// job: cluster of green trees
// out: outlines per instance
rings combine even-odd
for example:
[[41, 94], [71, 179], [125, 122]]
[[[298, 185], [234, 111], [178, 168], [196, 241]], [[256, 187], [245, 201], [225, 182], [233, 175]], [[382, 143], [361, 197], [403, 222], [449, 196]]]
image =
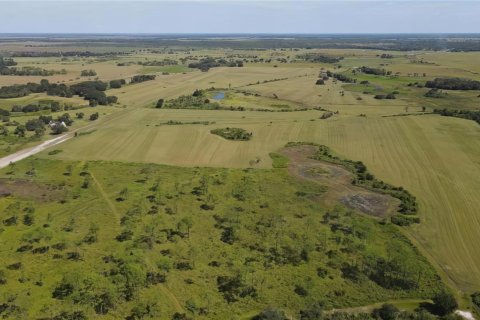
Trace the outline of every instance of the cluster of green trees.
[[348, 83], [356, 83], [357, 79], [351, 78], [343, 74], [337, 73], [333, 73], [332, 71], [328, 70], [326, 73], [328, 77], [331, 77], [340, 81]]
[[241, 128], [232, 128], [229, 127], [225, 128], [220, 128], [214, 129], [210, 131], [212, 134], [218, 135], [228, 140], [243, 141], [247, 141], [251, 139], [252, 138], [252, 134]]
[[206, 95], [205, 91], [196, 89], [191, 95], [182, 95], [174, 99], [169, 100], [165, 102], [161, 98], [157, 103], [157, 108], [166, 107], [164, 108], [181, 109], [205, 109], [214, 110], [221, 109], [220, 104], [216, 102], [212, 102]]
[[46, 70], [41, 68], [35, 67], [31, 67], [27, 66], [27, 67], [20, 68], [12, 67], [18, 64], [11, 58], [6, 58], [0, 57], [0, 75], [5, 75], [28, 76], [49, 76], [57, 74], [65, 74], [68, 72], [64, 69], [59, 71], [51, 70]]
[[11, 53], [11, 56], [18, 57], [96, 57], [109, 56], [126, 55], [130, 52], [121, 51], [97, 52], [87, 51], [15, 51]]
[[480, 111], [474, 110], [466, 110], [446, 109], [434, 109], [434, 113], [439, 114], [443, 116], [457, 117], [460, 118], [472, 120], [480, 124]]
[[133, 76], [130, 83], [139, 83], [147, 81], [155, 80], [156, 76], [154, 75], [137, 75]]
[[120, 88], [127, 83], [125, 79], [118, 79], [116, 80], [111, 80], [109, 83], [110, 88], [115, 89]]
[[32, 93], [40, 93], [45, 92], [49, 95], [65, 97], [69, 97], [74, 96], [69, 89], [69, 87], [64, 84], [51, 84], [47, 79], [42, 79], [39, 84], [30, 82], [26, 84], [21, 84], [9, 86], [4, 86], [0, 88], [0, 98], [14, 98], [26, 96]]
[[89, 101], [90, 106], [102, 105], [106, 105], [116, 103], [119, 99], [115, 96], [107, 96], [104, 91], [108, 88], [108, 83], [102, 81], [96, 80], [98, 81], [86, 81], [71, 85], [70, 89], [72, 93], [80, 96]]
[[362, 66], [359, 70], [364, 73], [369, 74], [383, 76], [391, 74], [391, 71], [387, 71], [384, 69], [370, 67], [366, 66]]
[[117, 102], [117, 96], [106, 96], [105, 91], [109, 87], [107, 83], [100, 81], [87, 81], [71, 85], [70, 87], [63, 84], [50, 84], [47, 79], [42, 79], [39, 84], [33, 83], [29, 83], [22, 85], [5, 86], [0, 88], [0, 98], [12, 98], [25, 96], [31, 93], [37, 93], [46, 92], [48, 95], [64, 97], [71, 97], [74, 95], [78, 95], [89, 101], [91, 106], [101, 105], [105, 105]]
[[433, 88], [449, 90], [480, 90], [480, 81], [474, 80], [465, 79], [457, 78], [435, 78], [434, 80], [425, 82], [425, 87], [429, 88]]
[[343, 57], [338, 57], [330, 56], [319, 53], [308, 53], [301, 55], [297, 55], [297, 58], [308, 62], [321, 63], [327, 63], [331, 64], [340, 62], [345, 58]]
[[85, 77], [96, 76], [97, 74], [95, 70], [90, 69], [88, 70], [82, 70], [80, 74], [81, 77]]
[[138, 61], [137, 64], [144, 66], [163, 66], [174, 65], [178, 65], [178, 61], [177, 60], [169, 59], [165, 59], [161, 60], [152, 60], [142, 61]]
[[188, 64], [188, 67], [198, 69], [202, 71], [207, 72], [210, 68], [219, 67], [243, 67], [245, 63], [241, 60], [227, 60], [223, 58], [219, 58], [208, 57], [204, 58], [203, 58], [196, 62], [192, 62]]
[[65, 108], [57, 101], [41, 101], [37, 104], [30, 104], [23, 106], [19, 105], [15, 105], [11, 107], [11, 112], [23, 112], [25, 113], [36, 112], [44, 110], [48, 110], [52, 112], [57, 112], [62, 110]]

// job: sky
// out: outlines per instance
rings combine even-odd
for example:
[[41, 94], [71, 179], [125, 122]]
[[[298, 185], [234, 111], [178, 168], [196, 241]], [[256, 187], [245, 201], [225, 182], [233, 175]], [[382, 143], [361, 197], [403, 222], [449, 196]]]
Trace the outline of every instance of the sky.
[[414, 1], [392, 0], [388, 1], [382, 0], [370, 1], [366, 0], [334, 1], [319, 0], [301, 1], [250, 0], [242, 1], [229, 0], [219, 1], [193, 0], [161, 1], [157, 0], [141, 1], [126, 0], [114, 1], [78, 1], [68, 0], [58, 1], [24, 0], [10, 1], [0, 0], [0, 33], [480, 33], [480, 1], [442, 1], [426, 0]]

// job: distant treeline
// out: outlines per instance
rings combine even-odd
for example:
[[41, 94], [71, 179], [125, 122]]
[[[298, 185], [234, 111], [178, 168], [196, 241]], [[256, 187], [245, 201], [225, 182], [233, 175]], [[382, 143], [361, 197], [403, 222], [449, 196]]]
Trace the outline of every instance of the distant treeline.
[[439, 114], [443, 116], [455, 117], [472, 120], [480, 124], [480, 111], [474, 110], [465, 110], [445, 109], [434, 109], [434, 113]]
[[[42, 42], [64, 45], [98, 46], [101, 42], [101, 46], [146, 47], [172, 47], [190, 50], [194, 48], [213, 48], [254, 49], [258, 50], [287, 48], [346, 49], [369, 49], [399, 51], [426, 50], [441, 51], [480, 51], [480, 35], [476, 34], [365, 34], [346, 34], [342, 35], [320, 34], [303, 35], [283, 34], [270, 34], [250, 36], [232, 34], [227, 37], [204, 34], [196, 35], [141, 35], [125, 38], [117, 37], [113, 35], [109, 38], [93, 35], [89, 36], [27, 35], [3, 37], [11, 41], [17, 39], [23, 41], [39, 41], [40, 36]], [[129, 52], [106, 52], [102, 53], [86, 51], [50, 52], [33, 52], [20, 52], [10, 53], [11, 56], [57, 56], [95, 56], [129, 54]]]
[[178, 63], [178, 61], [170, 59], [164, 59], [162, 60], [144, 61], [138, 61], [137, 63], [138, 65], [149, 66], [160, 66], [177, 65]]
[[298, 55], [297, 54], [297, 58], [308, 62], [327, 63], [337, 63], [344, 59], [344, 57], [334, 57], [316, 53], [306, 53], [308, 54]]
[[330, 71], [327, 71], [326, 73], [327, 77], [331, 77], [337, 80], [348, 83], [356, 83], [357, 79], [351, 78], [345, 75], [337, 73], [334, 73]]
[[466, 79], [456, 78], [436, 78], [432, 81], [427, 81], [424, 87], [431, 88], [450, 90], [480, 90], [480, 81]]
[[108, 86], [107, 82], [98, 81], [88, 81], [82, 82], [68, 86], [64, 84], [51, 84], [47, 79], [42, 79], [39, 84], [35, 83], [29, 83], [20, 85], [6, 86], [0, 88], [0, 98], [15, 98], [29, 95], [31, 93], [45, 93], [50, 96], [71, 97], [74, 95], [78, 95], [89, 101], [91, 106], [96, 106], [97, 104], [104, 105], [117, 102], [117, 97], [113, 96], [107, 96], [104, 92]]
[[0, 75], [5, 75], [28, 76], [49, 76], [57, 74], [65, 74], [68, 72], [64, 69], [58, 71], [54, 70], [46, 70], [41, 68], [35, 67], [26, 67], [20, 68], [12, 67], [18, 64], [11, 58], [6, 58], [0, 57]]
[[210, 68], [219, 67], [243, 67], [244, 64], [242, 60], [227, 60], [222, 58], [218, 58], [208, 57], [206, 58], [202, 58], [200, 61], [196, 62], [192, 62], [187, 66], [190, 68], [195, 68], [205, 72], [209, 70]]
[[129, 52], [102, 52], [80, 51], [50, 51], [52, 52], [46, 51], [15, 51], [7, 54], [12, 57], [94, 57], [107, 56], [126, 55], [131, 53]]
[[378, 75], [383, 76], [391, 74], [391, 72], [384, 69], [362, 66], [359, 70], [364, 73], [367, 74]]

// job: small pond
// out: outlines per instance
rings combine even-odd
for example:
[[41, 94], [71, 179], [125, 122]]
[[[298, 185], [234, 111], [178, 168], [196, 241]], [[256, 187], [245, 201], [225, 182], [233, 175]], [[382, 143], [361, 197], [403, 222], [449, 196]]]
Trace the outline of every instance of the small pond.
[[223, 100], [225, 97], [225, 92], [220, 92], [216, 93], [213, 97], [213, 99], [218, 100]]

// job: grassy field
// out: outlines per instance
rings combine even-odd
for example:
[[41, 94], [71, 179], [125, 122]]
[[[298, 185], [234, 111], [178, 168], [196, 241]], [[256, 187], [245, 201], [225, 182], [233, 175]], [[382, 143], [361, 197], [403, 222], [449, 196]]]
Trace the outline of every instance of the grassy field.
[[[228, 174], [228, 185], [252, 171], [256, 182], [264, 179], [270, 183], [285, 183], [285, 193], [301, 186], [285, 176], [286, 172], [272, 170], [271, 152], [277, 152], [289, 141], [306, 141], [324, 144], [343, 157], [364, 162], [374, 175], [385, 182], [404, 187], [418, 198], [421, 223], [402, 230], [440, 272], [452, 287], [464, 294], [480, 289], [480, 255], [478, 251], [480, 219], [478, 215], [480, 182], [480, 127], [473, 121], [438, 116], [430, 113], [433, 108], [447, 108], [478, 110], [478, 91], [449, 91], [446, 98], [424, 98], [427, 89], [407, 85], [416, 82], [421, 84], [438, 76], [454, 76], [477, 79], [479, 53], [419, 52], [391, 52], [393, 59], [379, 58], [383, 51], [357, 50], [314, 50], [319, 53], [346, 57], [335, 65], [303, 62], [279, 63], [276, 58], [292, 59], [298, 54], [314, 51], [303, 49], [297, 52], [268, 50], [254, 53], [272, 62], [248, 63], [242, 68], [217, 67], [205, 72], [188, 70], [184, 65], [169, 67], [144, 67], [135, 64], [119, 67], [116, 63], [169, 58], [180, 59], [190, 55], [222, 57], [229, 54], [251, 54], [251, 52], [219, 49], [167, 54], [143, 52], [100, 62], [93, 58], [63, 61], [53, 58], [20, 58], [19, 63], [50, 69], [66, 68], [67, 75], [48, 77], [56, 81], [76, 82], [81, 69], [95, 69], [101, 80], [128, 78], [136, 74], [170, 72], [153, 80], [109, 90], [107, 94], [119, 97], [119, 105], [82, 109], [87, 115], [97, 111], [101, 114], [94, 131], [56, 146], [62, 152], [52, 155], [48, 150], [38, 154], [39, 176], [31, 179], [47, 184], [50, 176], [54, 185], [66, 181], [65, 191], [70, 200], [64, 205], [38, 201], [43, 221], [50, 209], [64, 217], [54, 224], [57, 229], [75, 214], [81, 221], [76, 237], [66, 236], [72, 244], [88, 231], [88, 215], [94, 215], [98, 225], [106, 226], [103, 240], [90, 247], [82, 247], [86, 265], [94, 261], [95, 251], [124, 250], [135, 246], [108, 241], [122, 229], [116, 224], [109, 224], [110, 219], [121, 219], [130, 206], [144, 202], [147, 188], [157, 178], [166, 180], [165, 202], [172, 208], [170, 194], [177, 194], [184, 210], [201, 215], [206, 212], [194, 209], [196, 201], [180, 194], [195, 186], [194, 180], [203, 175]], [[189, 299], [206, 286], [216, 301], [222, 301], [207, 275], [206, 261], [201, 261], [199, 269], [184, 277], [181, 272], [172, 272], [167, 283], [156, 290], [140, 291], [147, 299], [171, 300], [167, 307], [159, 312], [163, 315], [185, 310]], [[274, 280], [274, 287], [258, 301], [243, 301], [231, 309], [239, 319], [271, 303], [280, 305], [293, 314], [312, 301], [301, 301], [277, 289], [282, 285], [293, 286], [297, 269], [280, 270], [292, 276]], [[222, 106], [271, 109], [270, 112], [246, 111], [155, 109], [155, 103], [161, 98], [166, 100], [193, 93], [197, 89], [210, 89], [207, 95], [210, 101], [217, 92], [225, 92], [225, 99], [218, 101]], [[215, 250], [206, 246], [198, 231], [217, 232], [199, 218], [195, 218], [193, 241], [181, 240], [175, 244], [176, 258], [188, 256], [188, 247], [197, 242], [197, 251], [205, 251], [212, 260]], [[310, 214], [326, 209], [306, 204], [285, 194], [275, 195], [270, 185], [262, 185], [261, 199], [285, 200], [284, 207], [299, 205]], [[373, 297], [362, 283], [354, 293], [367, 295], [363, 301], [347, 298], [342, 306], [354, 306], [399, 298], [397, 294], [383, 293]], [[209, 133], [213, 129], [228, 127], [241, 128], [253, 133], [250, 141], [230, 141]], [[357, 78], [357, 84], [345, 84], [328, 80], [325, 85], [314, 85], [322, 68]], [[394, 77], [353, 74], [352, 69], [364, 65], [386, 69], [399, 75]], [[0, 107], [8, 108], [15, 104], [25, 104], [43, 99], [45, 95], [31, 95], [23, 98], [0, 100]], [[83, 191], [78, 173], [87, 162], [92, 174], [92, 188]], [[33, 296], [40, 300], [33, 309], [36, 315], [50, 300], [44, 289], [35, 288]], [[0, 85], [37, 81], [41, 78], [0, 76]], [[23, 179], [30, 160], [24, 160], [8, 179]], [[115, 202], [121, 184], [133, 191], [127, 202]], [[71, 165], [75, 174], [65, 177], [55, 173], [52, 168]], [[396, 100], [374, 100], [374, 94], [398, 91]], [[215, 318], [225, 317], [229, 308], [224, 302], [217, 302]], [[142, 253], [140, 259], [146, 268], [158, 254]], [[327, 283], [315, 284], [311, 295], [322, 295]], [[130, 301], [114, 315], [126, 315], [133, 305]], [[386, 239], [382, 227], [370, 225], [368, 219], [360, 223], [368, 225]], [[327, 111], [313, 110], [316, 106], [335, 113], [327, 119], [320, 119]], [[21, 239], [12, 228], [0, 235]], [[48, 289], [52, 289], [59, 276], [50, 275]], [[84, 120], [74, 123], [74, 129], [79, 129], [90, 122]], [[0, 199], [0, 208], [10, 205], [11, 198]], [[177, 223], [178, 217], [167, 216], [163, 223]], [[142, 217], [135, 228], [151, 223], [147, 218]], [[79, 98], [66, 99], [54, 98], [80, 104], [85, 102]], [[202, 298], [194, 303], [203, 306], [209, 301]], [[62, 301], [51, 314], [67, 306]], [[32, 116], [16, 117], [22, 124]], [[347, 285], [336, 277], [331, 283]], [[47, 271], [52, 261], [42, 260]], [[3, 249], [5, 253], [14, 249], [11, 244]], [[232, 203], [228, 200], [218, 202], [220, 206]], [[184, 284], [190, 278], [195, 279], [194, 284]], [[129, 181], [144, 176], [143, 182]], [[38, 199], [29, 199], [26, 203], [37, 203]], [[293, 111], [297, 108], [308, 108], [308, 111]], [[291, 112], [273, 112], [283, 108]], [[368, 79], [369, 85], [359, 84]], [[144, 173], [153, 171], [151, 178]], [[165, 164], [173, 167], [152, 165]], [[412, 298], [411, 294], [400, 297]]]
[[[151, 318], [168, 319], [176, 312], [207, 319], [237, 319], [273, 304], [293, 315], [318, 300], [324, 301], [327, 309], [359, 306], [389, 299], [412, 298], [427, 299], [443, 287], [433, 269], [393, 225], [380, 225], [374, 220], [338, 207], [324, 207], [314, 200], [326, 190], [320, 185], [298, 181], [289, 176], [286, 169], [254, 170], [173, 167], [144, 164], [105, 162], [69, 162], [54, 160], [27, 159], [1, 171], [1, 189], [10, 191], [14, 197], [4, 198], [0, 203], [2, 226], [1, 237], [0, 254], [3, 264], [0, 275], [4, 297], [12, 297], [6, 305], [18, 307], [8, 315], [18, 318], [52, 317], [64, 310], [82, 311], [88, 318], [111, 319], [125, 318], [137, 308], [148, 306]], [[389, 287], [366, 277], [359, 266], [370, 264], [381, 257], [399, 266], [403, 279], [410, 279], [413, 290], [406, 287]], [[219, 277], [239, 279], [232, 289], [219, 289]], [[103, 316], [96, 305], [106, 296], [111, 302], [103, 304], [110, 311]], [[158, 282], [145, 276], [149, 272], [163, 279]], [[341, 225], [343, 229], [338, 231], [332, 225]], [[347, 272], [348, 266], [352, 267], [353, 275]]]

